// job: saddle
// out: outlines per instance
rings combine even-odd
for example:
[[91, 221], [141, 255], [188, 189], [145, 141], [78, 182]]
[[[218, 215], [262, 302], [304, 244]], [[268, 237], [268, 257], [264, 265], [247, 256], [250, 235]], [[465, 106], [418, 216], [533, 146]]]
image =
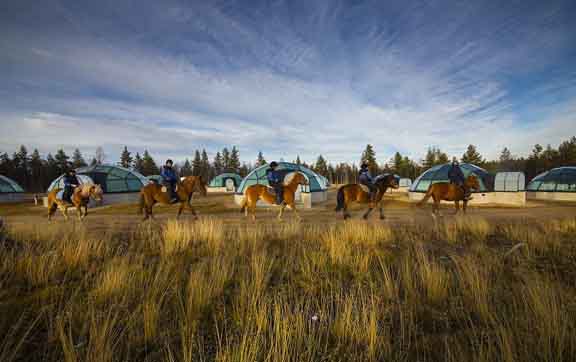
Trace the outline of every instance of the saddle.
[[370, 189], [367, 185], [363, 184], [358, 184], [358, 185], [362, 190], [363, 191], [366, 193], [370, 193]]

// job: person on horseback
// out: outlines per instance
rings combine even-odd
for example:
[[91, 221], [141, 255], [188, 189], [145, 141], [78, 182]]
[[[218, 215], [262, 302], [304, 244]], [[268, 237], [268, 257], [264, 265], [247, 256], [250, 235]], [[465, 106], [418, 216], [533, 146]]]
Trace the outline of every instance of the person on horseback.
[[451, 165], [448, 173], [448, 177], [451, 184], [454, 184], [458, 186], [463, 190], [464, 194], [464, 198], [466, 201], [471, 200], [471, 194], [469, 189], [465, 185], [465, 178], [463, 173], [456, 158], [454, 158]]
[[176, 173], [173, 168], [173, 161], [169, 159], [165, 163], [165, 164], [162, 168], [161, 172], [161, 176], [163, 181], [163, 185], [167, 187], [170, 195], [171, 203], [175, 203], [179, 201], [176, 192], [176, 187], [178, 180]]
[[369, 170], [369, 167], [367, 163], [362, 163], [360, 169], [359, 173], [359, 177], [358, 179], [360, 184], [367, 186], [369, 189], [369, 198], [371, 201], [375, 199], [376, 193], [376, 187], [374, 184], [372, 176]]
[[266, 173], [266, 174], [269, 185], [274, 189], [276, 196], [276, 205], [280, 205], [284, 202], [283, 195], [283, 177], [282, 173], [277, 170], [278, 163], [274, 161], [269, 164], [269, 168]]
[[64, 185], [64, 189], [62, 197], [63, 201], [68, 203], [72, 203], [71, 199], [75, 188], [79, 186], [80, 182], [76, 176], [76, 170], [70, 166], [63, 178]]

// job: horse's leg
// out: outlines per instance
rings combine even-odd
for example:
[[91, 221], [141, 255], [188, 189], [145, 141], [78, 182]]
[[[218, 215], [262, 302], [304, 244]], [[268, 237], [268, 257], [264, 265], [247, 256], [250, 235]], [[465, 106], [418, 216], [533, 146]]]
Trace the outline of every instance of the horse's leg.
[[459, 212], [460, 205], [459, 200], [456, 200], [454, 201], [455, 205], [455, 214], [456, 216]]
[[82, 221], [83, 217], [82, 216], [82, 209], [81, 205], [77, 205], [79, 206], [76, 206], [76, 211], [77, 217], [79, 221]]
[[380, 220], [384, 220], [385, 218], [383, 211], [383, 201], [380, 201], [379, 204], [379, 214]]
[[370, 205], [367, 211], [364, 213], [363, 218], [366, 219], [367, 219], [371, 212], [372, 212], [373, 208], [373, 207], [374, 206]]
[[195, 210], [189, 202], [187, 203], [187, 207], [190, 211], [194, 217], [195, 220], [199, 219], [198, 218], [198, 216]]
[[468, 201], [466, 200], [464, 200], [463, 203], [463, 213], [466, 214], [467, 209], [467, 205]]
[[284, 210], [286, 206], [286, 203], [282, 203], [278, 216], [277, 215], [278, 220], [281, 220], [283, 215]]
[[68, 218], [69, 220], [67, 212], [68, 210], [68, 206], [62, 206], [61, 210], [64, 217], [67, 222]]
[[86, 203], [84, 206], [84, 216], [85, 218], [88, 214], [88, 210], [87, 212], [88, 208]]
[[290, 205], [290, 207], [293, 211], [297, 219], [300, 220], [301, 218], [301, 217], [298, 211], [297, 210], [297, 209], [294, 202]]
[[180, 204], [177, 215], [177, 218], [179, 218], [185, 206], [185, 202], [183, 201], [181, 202], [180, 203]]

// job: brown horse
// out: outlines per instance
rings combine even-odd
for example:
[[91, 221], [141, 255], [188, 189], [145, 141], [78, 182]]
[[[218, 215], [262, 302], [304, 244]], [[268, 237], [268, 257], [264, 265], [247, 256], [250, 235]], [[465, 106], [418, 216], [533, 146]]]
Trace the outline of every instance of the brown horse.
[[[441, 200], [450, 201], [454, 201], [456, 212], [455, 210], [456, 215], [459, 211], [459, 202], [463, 200], [463, 212], [466, 213], [468, 200], [465, 200], [465, 194], [463, 188], [457, 185], [446, 182], [438, 182], [430, 185], [424, 197], [417, 205], [421, 206], [425, 203], [432, 197], [434, 202], [432, 215], [440, 214], [439, 207]], [[479, 190], [480, 188], [478, 178], [474, 175], [469, 175], [463, 184], [470, 190]]]
[[[255, 211], [258, 200], [262, 200], [269, 204], [275, 205], [276, 201], [276, 197], [271, 187], [259, 184], [249, 186], [245, 191], [241, 207], [241, 212], [245, 212], [246, 217], [248, 217], [249, 211], [252, 215], [252, 219], [256, 220]], [[299, 185], [308, 185], [308, 180], [301, 172], [295, 172], [287, 176], [288, 180], [284, 181], [283, 194], [284, 202], [281, 206], [280, 211], [277, 218], [281, 220], [284, 210], [287, 206], [294, 211], [295, 215], [300, 218], [295, 205], [295, 193]]]
[[337, 206], [335, 210], [337, 212], [342, 211], [343, 217], [345, 220], [351, 216], [347, 210], [349, 204], [355, 202], [369, 205], [368, 210], [363, 214], [363, 218], [366, 220], [377, 204], [379, 207], [380, 219], [384, 219], [383, 208], [383, 197], [388, 188], [392, 188], [397, 189], [399, 186], [396, 177], [392, 174], [378, 175], [374, 180], [374, 185], [376, 186], [377, 192], [373, 201], [370, 200], [369, 193], [365, 191], [363, 187], [367, 187], [356, 184], [349, 184], [339, 187], [337, 195]]
[[[87, 215], [87, 206], [91, 198], [101, 203], [102, 199], [103, 191], [100, 185], [94, 184], [82, 184], [74, 189], [73, 194], [71, 197], [72, 204], [57, 198], [57, 194], [61, 189], [56, 188], [49, 192], [47, 196], [48, 200], [48, 220], [50, 220], [58, 207], [60, 208], [66, 220], [68, 220], [67, 212], [68, 208], [74, 206], [76, 209], [79, 220], [83, 220]], [[82, 207], [84, 211], [82, 214]]]
[[[177, 215], [178, 218], [185, 208], [189, 209], [194, 216], [195, 219], [197, 219], [196, 211], [192, 207], [190, 202], [194, 192], [199, 192], [202, 196], [206, 196], [207, 192], [206, 185], [200, 176], [187, 176], [177, 183], [176, 192], [180, 204]], [[165, 187], [155, 182], [150, 182], [150, 183], [141, 188], [138, 213], [144, 212], [144, 219], [153, 218], [152, 208], [156, 203], [165, 204], [170, 204], [170, 196]]]

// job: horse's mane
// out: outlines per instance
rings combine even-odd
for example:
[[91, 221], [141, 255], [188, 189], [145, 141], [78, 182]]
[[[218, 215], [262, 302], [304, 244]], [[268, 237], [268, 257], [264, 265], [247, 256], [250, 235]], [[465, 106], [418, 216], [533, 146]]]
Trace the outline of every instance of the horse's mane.
[[383, 180], [391, 176], [392, 176], [396, 177], [393, 174], [389, 173], [385, 173], [383, 174], [377, 175], [374, 179], [374, 181], [373, 181], [375, 184], [382, 181]]
[[293, 178], [297, 175], [295, 174], [302, 173], [299, 171], [291, 171], [287, 173], [286, 173], [284, 177], [283, 185], [286, 186], [290, 184], [293, 180]]

